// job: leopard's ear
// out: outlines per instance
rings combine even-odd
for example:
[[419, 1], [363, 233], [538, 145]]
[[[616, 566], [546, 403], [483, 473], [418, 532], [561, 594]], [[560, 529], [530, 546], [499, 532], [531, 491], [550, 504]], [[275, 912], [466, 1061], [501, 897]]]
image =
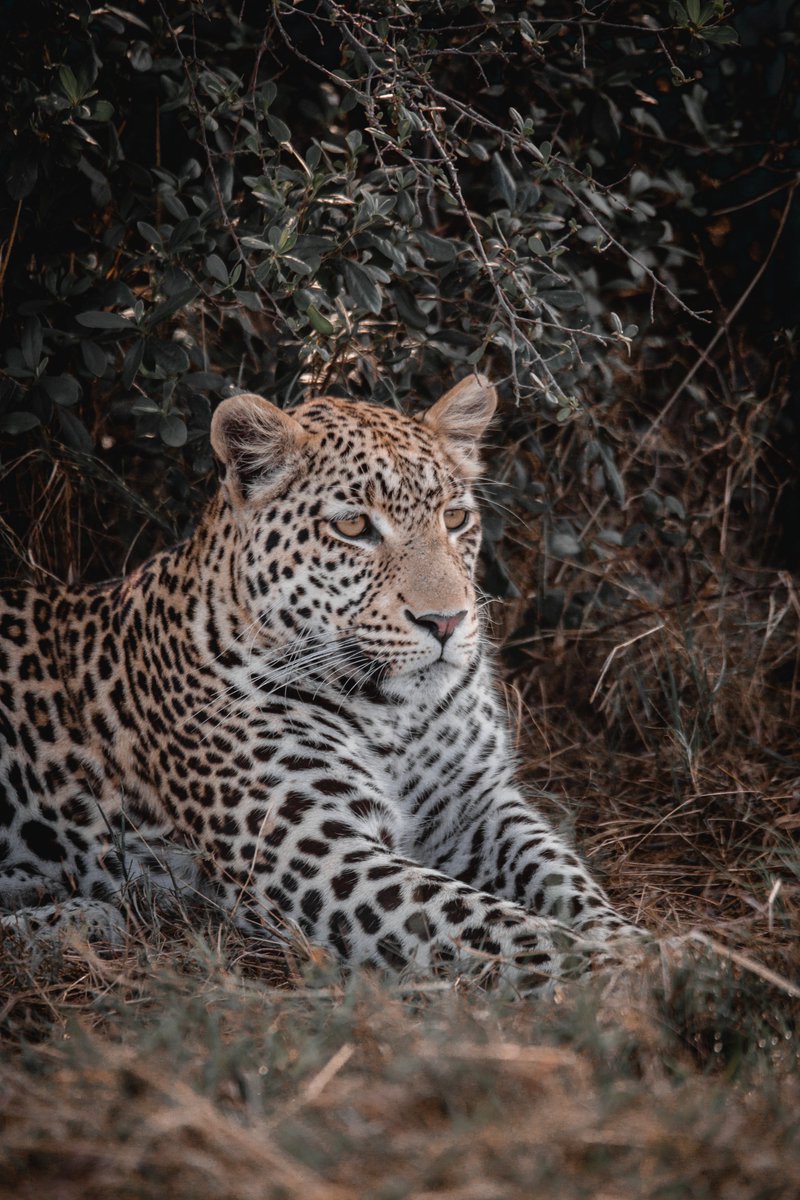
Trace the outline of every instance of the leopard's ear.
[[447, 392], [429, 409], [424, 413], [423, 421], [439, 435], [452, 455], [468, 473], [476, 473], [479, 467], [479, 449], [481, 440], [496, 408], [497, 394], [495, 389], [483, 375], [475, 374], [464, 379]]
[[303, 427], [292, 417], [258, 395], [243, 393], [224, 400], [215, 411], [211, 425], [211, 444], [221, 467], [220, 475], [223, 485], [235, 506], [268, 498], [279, 490], [300, 467], [302, 446], [306, 437]]

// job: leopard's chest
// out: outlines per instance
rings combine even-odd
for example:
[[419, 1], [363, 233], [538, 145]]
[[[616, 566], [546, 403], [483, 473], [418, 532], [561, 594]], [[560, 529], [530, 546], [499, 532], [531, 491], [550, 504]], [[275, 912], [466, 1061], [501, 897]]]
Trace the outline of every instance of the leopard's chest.
[[492, 696], [477, 685], [452, 698], [450, 703], [425, 706], [395, 706], [360, 717], [364, 735], [362, 753], [376, 762], [383, 777], [382, 786], [386, 795], [390, 796], [404, 843], [414, 846], [417, 842], [421, 825], [445, 804], [457, 811], [459, 797], [474, 791], [481, 778], [498, 778], [510, 765], [502, 727]]

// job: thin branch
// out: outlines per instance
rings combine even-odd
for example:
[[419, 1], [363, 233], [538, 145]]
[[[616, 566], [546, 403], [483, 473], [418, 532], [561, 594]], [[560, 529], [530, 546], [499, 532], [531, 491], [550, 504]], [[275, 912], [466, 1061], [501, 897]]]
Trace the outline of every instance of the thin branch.
[[[721, 338], [728, 333], [730, 327], [762, 277], [774, 255], [786, 225], [796, 189], [800, 184], [800, 179], [795, 179], [792, 183], [778, 226], [769, 251], [736, 303], [724, 319], [709, 343], [701, 353], [641, 436], [620, 467], [620, 473], [625, 475], [646, 444], [664, 420], [702, 365], [707, 362]], [[604, 496], [582, 529], [580, 534], [581, 540], [594, 527], [608, 503], [608, 498]]]
[[774, 237], [768, 253], [734, 306], [721, 323], [713, 337], [650, 424], [626, 459], [622, 468], [623, 472], [628, 469], [654, 432], [661, 424], [699, 369], [709, 358], [719, 341], [727, 332], [759, 282], [774, 256], [779, 242], [785, 228], [796, 190], [800, 183], [800, 179], [795, 179], [792, 184]]
[[5, 277], [17, 235], [23, 201], [21, 197], [18, 202], [9, 237], [5, 247], [5, 252], [3, 255], [0, 247], [0, 254], [2, 258], [0, 265], [0, 303], [2, 300]]

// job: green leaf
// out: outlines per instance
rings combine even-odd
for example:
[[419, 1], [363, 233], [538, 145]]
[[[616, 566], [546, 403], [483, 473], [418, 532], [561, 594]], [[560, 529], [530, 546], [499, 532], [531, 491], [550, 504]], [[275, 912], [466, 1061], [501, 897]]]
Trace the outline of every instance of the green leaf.
[[59, 405], [57, 411], [63, 439], [65, 444], [75, 450], [90, 454], [93, 450], [93, 441], [83, 422], [73, 413]]
[[632, 547], [637, 545], [647, 530], [647, 526], [643, 523], [639, 522], [634, 524], [627, 529], [622, 536], [622, 546], [626, 548]]
[[162, 322], [184, 307], [188, 306], [199, 294], [200, 289], [194, 285], [182, 290], [155, 307], [150, 313], [146, 321], [148, 329], [154, 329]]
[[297, 233], [289, 226], [280, 231], [275, 246], [277, 252], [281, 254], [293, 248], [297, 240]]
[[686, 519], [686, 511], [681, 501], [676, 496], [668, 495], [663, 498], [664, 507], [666, 511], [682, 520]]
[[247, 235], [240, 238], [241, 245], [247, 248], [266, 250], [273, 250], [274, 246], [261, 238], [251, 235]]
[[60, 405], [67, 406], [74, 405], [80, 398], [81, 390], [77, 380], [71, 375], [63, 375], [43, 377], [41, 383], [45, 391], [52, 401]]
[[483, 359], [486, 353], [488, 342], [484, 341], [474, 350], [466, 356], [465, 362], [470, 365], [475, 365]]
[[737, 32], [731, 26], [719, 26], [717, 27], [706, 28], [701, 31], [700, 35], [704, 40], [719, 46], [728, 45], [739, 45], [739, 40]]
[[161, 200], [170, 214], [178, 220], [178, 224], [173, 232], [172, 239], [175, 246], [185, 241], [194, 233], [197, 227], [196, 217], [189, 217], [187, 208], [173, 190], [165, 188], [160, 191]]
[[14, 435], [27, 432], [36, 427], [40, 424], [39, 417], [30, 412], [16, 411], [0, 417], [0, 431]]
[[151, 340], [150, 345], [150, 352], [157, 368], [167, 375], [177, 375], [187, 371], [190, 365], [189, 356], [183, 347], [176, 342], [167, 340], [161, 341]]
[[574, 533], [566, 530], [562, 530], [553, 532], [550, 537], [550, 552], [557, 558], [572, 557], [581, 554], [581, 545]]
[[110, 121], [114, 114], [114, 106], [107, 100], [100, 99], [95, 102], [92, 113], [92, 118], [99, 122], [106, 122]]
[[379, 289], [362, 265], [346, 258], [342, 263], [342, 267], [347, 290], [355, 303], [366, 310], [376, 314], [380, 313], [382, 305], [381, 293]]
[[229, 276], [227, 268], [221, 258], [217, 254], [211, 253], [205, 260], [205, 266], [210, 275], [218, 282], [225, 286], [229, 284]]
[[132, 66], [137, 72], [146, 72], [153, 66], [153, 58], [150, 49], [147, 44], [142, 41], [137, 41], [128, 50], [127, 55]]
[[335, 327], [312, 303], [306, 311], [312, 325], [317, 331], [325, 336], [331, 336], [335, 334]]
[[159, 405], [149, 397], [145, 396], [140, 396], [131, 406], [131, 413], [135, 415], [152, 415], [161, 411]]
[[470, 141], [467, 145], [470, 154], [481, 162], [485, 162], [489, 161], [490, 156], [488, 151], [484, 145], [477, 141]]
[[271, 114], [267, 114], [266, 121], [270, 133], [279, 143], [287, 143], [291, 141], [291, 131], [285, 122]]
[[59, 69], [59, 82], [64, 94], [74, 107], [80, 102], [82, 95], [75, 75], [71, 68], [67, 65], [62, 65]]
[[144, 350], [144, 340], [140, 339], [135, 342], [126, 353], [123, 362], [121, 374], [121, 380], [124, 387], [129, 388], [132, 384], [138, 372], [142, 362]]
[[250, 311], [263, 311], [263, 306], [259, 293], [248, 290], [237, 290], [235, 294], [237, 301], [244, 307]]
[[23, 359], [26, 365], [31, 371], [35, 371], [42, 357], [43, 341], [41, 325], [37, 317], [31, 317], [26, 321], [23, 331], [21, 345]]
[[308, 276], [313, 273], [311, 267], [301, 259], [291, 255], [284, 255], [281, 259], [281, 263], [287, 266], [296, 274], [300, 276]]
[[392, 290], [393, 300], [399, 316], [408, 327], [419, 330], [427, 330], [430, 321], [427, 316], [420, 308], [413, 294], [406, 288], [402, 286], [394, 286]]
[[165, 445], [175, 448], [181, 447], [187, 442], [188, 432], [184, 421], [178, 414], [172, 413], [163, 417], [159, 423], [159, 434]]
[[612, 450], [607, 445], [600, 443], [599, 448], [602, 463], [602, 467], [609, 493], [619, 506], [624, 505], [626, 492], [623, 479], [616, 464]]
[[437, 262], [449, 262], [456, 259], [456, 248], [453, 242], [420, 230], [417, 234], [417, 239], [427, 259]]
[[86, 327], [110, 330], [133, 330], [137, 327], [130, 319], [114, 312], [94, 311], [89, 310], [76, 316], [78, 323]]
[[30, 379], [34, 373], [25, 365], [22, 353], [19, 349], [12, 347], [6, 352], [5, 361], [6, 362], [5, 369], [6, 373], [13, 378], [24, 379]]
[[94, 342], [84, 338], [81, 342], [81, 352], [85, 365], [92, 375], [98, 378], [102, 377], [107, 368], [109, 360], [107, 355], [103, 349]]
[[555, 307], [561, 310], [566, 311], [577, 309], [583, 306], [585, 302], [584, 294], [576, 290], [568, 289], [564, 289], [547, 293], [548, 300]]
[[495, 187], [511, 210], [516, 206], [517, 190], [516, 182], [498, 152], [492, 156], [492, 173]]
[[651, 489], [646, 489], [642, 494], [641, 500], [643, 509], [648, 518], [659, 518], [663, 516], [663, 502], [657, 493]]
[[146, 242], [156, 247], [160, 248], [163, 244], [161, 236], [158, 230], [148, 223], [143, 221], [137, 221], [137, 229]]

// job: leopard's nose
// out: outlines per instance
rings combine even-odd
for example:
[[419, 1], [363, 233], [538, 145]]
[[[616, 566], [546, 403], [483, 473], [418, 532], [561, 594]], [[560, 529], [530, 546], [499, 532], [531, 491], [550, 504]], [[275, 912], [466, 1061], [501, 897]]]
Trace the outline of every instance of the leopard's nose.
[[462, 610], [456, 613], [450, 614], [428, 613], [417, 615], [406, 609], [406, 615], [411, 622], [425, 628], [443, 645], [462, 621], [467, 614], [466, 610]]

